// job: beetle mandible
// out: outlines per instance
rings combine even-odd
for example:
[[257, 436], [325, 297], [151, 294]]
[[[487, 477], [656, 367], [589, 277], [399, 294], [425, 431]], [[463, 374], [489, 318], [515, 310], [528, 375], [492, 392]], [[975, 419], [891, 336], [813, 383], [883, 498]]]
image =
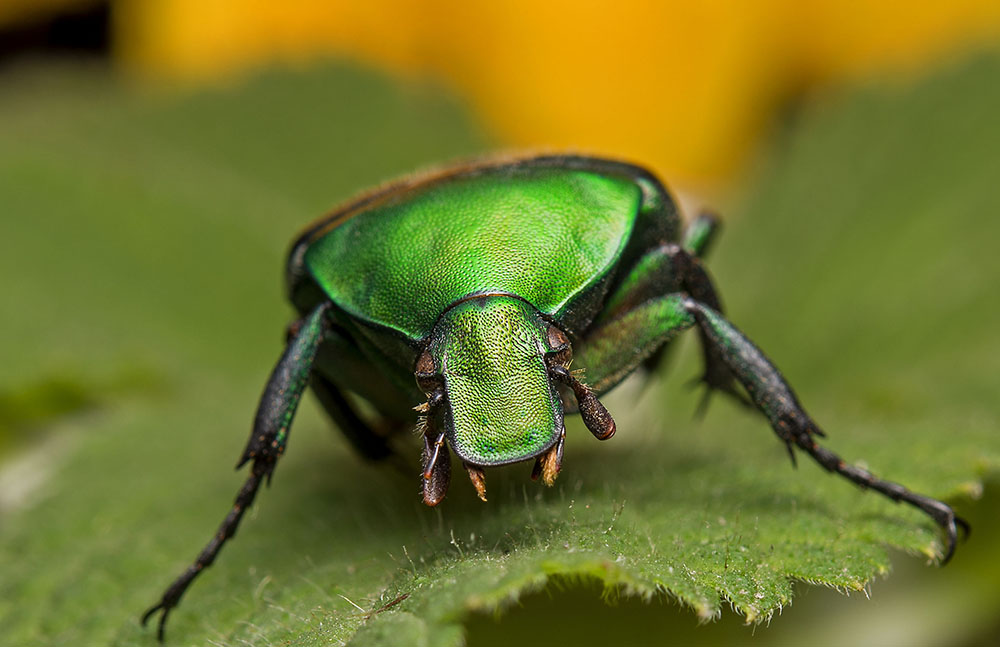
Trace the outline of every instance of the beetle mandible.
[[[816, 442], [823, 435], [774, 364], [722, 314], [721, 303], [702, 260], [717, 228], [713, 217], [701, 214], [684, 229], [674, 201], [659, 180], [641, 166], [593, 157], [554, 155], [480, 162], [404, 179], [363, 195], [308, 227], [291, 246], [286, 277], [290, 300], [302, 317], [289, 326], [287, 346], [264, 388], [248, 442], [237, 467], [251, 462], [250, 474], [220, 528], [194, 562], [143, 616], [143, 625], [159, 611], [158, 637], [162, 640], [166, 620], [195, 577], [215, 560], [286, 448], [291, 421], [307, 384], [357, 451], [373, 460], [390, 456], [390, 432], [412, 426], [415, 408], [423, 438], [422, 500], [431, 507], [441, 503], [449, 486], [452, 451], [459, 457], [480, 498], [486, 500], [484, 468], [535, 459], [532, 477], [552, 485], [561, 468], [565, 437], [564, 414], [578, 412], [593, 435], [603, 441], [615, 435], [615, 421], [597, 398], [640, 367], [656, 368], [666, 344], [684, 329], [696, 328], [702, 342], [705, 386], [738, 398], [763, 413], [795, 462], [795, 449], [804, 451], [828, 471], [923, 511], [945, 530], [944, 563], [954, 554], [958, 527], [969, 527], [948, 505], [849, 464]], [[367, 421], [355, 409], [346, 392], [368, 401], [380, 417]], [[570, 364], [585, 370], [586, 384]]]

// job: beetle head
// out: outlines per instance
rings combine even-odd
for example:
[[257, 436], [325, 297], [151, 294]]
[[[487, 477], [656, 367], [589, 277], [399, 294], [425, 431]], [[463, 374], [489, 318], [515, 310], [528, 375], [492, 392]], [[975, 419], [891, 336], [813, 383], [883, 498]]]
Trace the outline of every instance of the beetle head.
[[[436, 324], [428, 345], [416, 362], [415, 376], [421, 389], [428, 395], [428, 403], [417, 409], [425, 413], [424, 501], [434, 506], [444, 497], [449, 478], [448, 444], [461, 458], [481, 499], [485, 499], [483, 468], [538, 458], [532, 478], [540, 477], [551, 486], [560, 468], [564, 436], [563, 403], [556, 386], [559, 382], [573, 390], [586, 425], [601, 440], [614, 434], [614, 421], [592, 393], [566, 370], [572, 355], [569, 340], [561, 329], [545, 320], [533, 306], [513, 294], [489, 294], [460, 301], [444, 312]], [[439, 410], [444, 430], [436, 428]]]
[[534, 457], [550, 448], [563, 432], [562, 403], [551, 382], [545, 357], [549, 352], [547, 331], [549, 326], [529, 304], [515, 297], [503, 295], [491, 295], [466, 300], [449, 309], [438, 322], [428, 350], [443, 384], [445, 399], [443, 422], [450, 445], [464, 462], [478, 466], [500, 465]]

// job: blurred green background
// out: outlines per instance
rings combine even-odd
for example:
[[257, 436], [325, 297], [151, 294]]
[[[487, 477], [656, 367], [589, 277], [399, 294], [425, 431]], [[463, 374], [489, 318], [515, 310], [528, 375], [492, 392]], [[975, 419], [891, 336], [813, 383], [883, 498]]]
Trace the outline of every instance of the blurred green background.
[[[547, 141], [541, 112], [518, 132], [504, 127], [483, 97], [449, 72], [415, 76], [400, 69], [417, 43], [383, 61], [353, 40], [316, 47], [308, 65], [275, 64], [265, 48], [223, 72], [178, 74], [160, 45], [161, 58], [137, 56], [125, 13], [106, 3], [55, 2], [44, 13], [0, 14], [0, 290], [4, 297], [0, 411], [0, 631], [4, 644], [154, 644], [154, 632], [138, 627], [138, 615], [199, 549], [221, 519], [242, 479], [231, 470], [291, 312], [282, 299], [283, 254], [298, 229], [356, 191], [421, 166], [515, 145], [572, 143], [655, 165], [689, 203], [720, 208], [727, 224], [710, 264], [732, 318], [777, 361], [843, 457], [934, 496], [949, 497], [975, 530], [945, 570], [926, 566], [939, 547], [933, 523], [835, 479], [803, 460], [795, 471], [763, 422], [720, 399], [701, 422], [691, 420], [698, 396], [682, 386], [697, 370], [697, 351], [686, 342], [669, 374], [625, 384], [607, 400], [622, 433], [602, 446], [571, 426], [563, 475], [555, 488], [544, 491], [527, 480], [528, 465], [488, 474], [491, 501], [483, 506], [460, 481], [440, 510], [419, 505], [416, 480], [357, 460], [310, 400], [304, 404], [278, 474], [215, 567], [194, 586], [170, 622], [169, 644], [340, 644], [685, 643], [976, 645], [1000, 641], [1000, 565], [997, 561], [1000, 386], [999, 212], [1000, 55], [980, 37], [924, 54], [916, 68], [839, 63], [856, 72], [790, 79], [756, 58], [745, 64], [773, 94], [761, 104], [732, 100], [688, 140], [644, 122], [645, 140], [584, 121]], [[481, 57], [467, 63], [485, 86], [504, 87], [518, 74], [484, 64], [506, 52], [502, 40], [484, 39]], [[550, 114], [580, 120], [573, 93], [543, 95]], [[184, 3], [157, 3], [177, 18], [163, 34], [184, 34]], [[740, 140], [701, 158], [696, 146], [724, 136]], [[160, 36], [166, 42], [199, 44], [187, 56], [212, 58], [202, 40]], [[414, 28], [416, 42], [464, 15]], [[764, 110], [738, 129], [727, 114]], [[667, 68], [651, 83], [679, 87]], [[299, 21], [323, 23], [305, 2]], [[575, 80], [583, 65], [557, 58]], [[725, 66], [706, 67], [724, 87]], [[242, 21], [263, 20], [250, 2]], [[365, 618], [402, 594], [404, 602]], [[683, 126], [684, 112], [662, 118]]]

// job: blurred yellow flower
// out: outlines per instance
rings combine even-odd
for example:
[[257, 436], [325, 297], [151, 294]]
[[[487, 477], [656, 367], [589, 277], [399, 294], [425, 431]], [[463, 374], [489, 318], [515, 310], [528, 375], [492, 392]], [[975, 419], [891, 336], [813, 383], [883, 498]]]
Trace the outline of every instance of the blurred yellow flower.
[[139, 0], [114, 2], [116, 52], [128, 69], [145, 77], [215, 80], [273, 61], [300, 63], [331, 57], [355, 59], [397, 75], [427, 76], [444, 81], [469, 101], [502, 141], [517, 147], [575, 149], [643, 160], [677, 182], [696, 186], [727, 177], [739, 164], [773, 114], [788, 98], [809, 85], [893, 70], [912, 73], [951, 54], [997, 41], [1000, 36], [1000, 3], [995, 0], [952, 0], [948, 2], [831, 0], [758, 0], [754, 2], [623, 0], [613, 2], [514, 0], [391, 0], [362, 2], [342, 0]]
[[61, 11], [72, 11], [86, 8], [97, 3], [93, 0], [3, 0], [0, 4], [0, 29], [5, 29], [20, 24], [30, 23], [53, 13]]

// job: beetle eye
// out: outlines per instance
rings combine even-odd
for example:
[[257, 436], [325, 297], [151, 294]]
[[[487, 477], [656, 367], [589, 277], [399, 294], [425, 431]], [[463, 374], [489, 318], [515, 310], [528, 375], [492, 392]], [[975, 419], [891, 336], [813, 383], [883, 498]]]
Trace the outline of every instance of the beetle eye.
[[424, 393], [429, 394], [439, 388], [441, 381], [435, 370], [434, 362], [430, 352], [425, 350], [418, 358], [415, 366], [414, 373], [418, 386]]
[[560, 351], [569, 346], [569, 340], [563, 331], [554, 325], [550, 325], [547, 334], [547, 339], [549, 347], [552, 351]]
[[564, 332], [554, 325], [550, 325], [547, 332], [547, 341], [550, 350], [549, 359], [550, 365], [559, 365], [566, 366], [572, 358], [572, 349], [568, 338]]

